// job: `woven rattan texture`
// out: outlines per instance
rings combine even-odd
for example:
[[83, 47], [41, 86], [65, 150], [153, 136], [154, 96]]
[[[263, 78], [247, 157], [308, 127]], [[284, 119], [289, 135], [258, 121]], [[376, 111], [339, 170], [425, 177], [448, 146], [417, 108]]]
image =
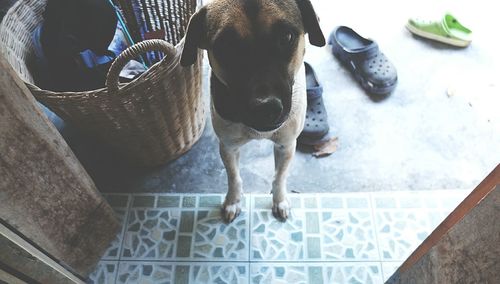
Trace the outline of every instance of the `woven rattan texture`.
[[[179, 64], [183, 43], [182, 39], [175, 47], [165, 41], [159, 40], [146, 41], [130, 48], [123, 53], [139, 54], [151, 49], [164, 51], [167, 56], [130, 83], [117, 85], [119, 71], [133, 55], [123, 55], [116, 59], [109, 73], [108, 81], [110, 88], [106, 88], [84, 92], [54, 92], [37, 88], [30, 70], [30, 65], [33, 54], [33, 46], [31, 42], [31, 33], [42, 20], [45, 0], [23, 0], [17, 2], [7, 13], [0, 25], [0, 50], [23, 80], [36, 98], [66, 121], [86, 132], [91, 137], [105, 143], [114, 150], [138, 165], [151, 166], [159, 165], [176, 158], [191, 148], [201, 135], [205, 124], [206, 109], [201, 93], [202, 52], [200, 52], [196, 63], [189, 67], [183, 67]], [[188, 25], [186, 20], [195, 10], [195, 1], [185, 0], [191, 3], [183, 6], [183, 0], [172, 0], [173, 5], [190, 8], [178, 10], [183, 12], [181, 24]], [[167, 17], [177, 25], [176, 13]], [[186, 28], [178, 29], [179, 36]]]

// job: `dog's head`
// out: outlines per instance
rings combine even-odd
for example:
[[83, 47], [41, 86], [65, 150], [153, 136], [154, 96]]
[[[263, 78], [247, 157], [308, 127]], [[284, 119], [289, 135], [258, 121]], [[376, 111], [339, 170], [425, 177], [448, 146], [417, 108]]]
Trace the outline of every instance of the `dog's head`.
[[196, 61], [198, 47], [207, 50], [212, 72], [227, 89], [235, 108], [239, 111], [243, 123], [259, 131], [275, 130], [286, 120], [290, 112], [292, 101], [292, 90], [295, 75], [303, 63], [304, 47], [305, 43], [304, 34], [308, 32], [310, 43], [316, 46], [323, 46], [325, 41], [312, 6], [309, 0], [214, 0], [193, 15], [188, 26], [180, 65], [187, 66]]

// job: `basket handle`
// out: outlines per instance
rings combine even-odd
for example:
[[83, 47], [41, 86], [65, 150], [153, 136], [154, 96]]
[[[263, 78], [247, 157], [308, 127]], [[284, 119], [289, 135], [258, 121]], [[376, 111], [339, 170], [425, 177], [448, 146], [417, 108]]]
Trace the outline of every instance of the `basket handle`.
[[120, 90], [119, 83], [119, 75], [124, 66], [131, 60], [135, 58], [139, 55], [146, 52], [159, 50], [165, 53], [166, 57], [175, 57], [176, 51], [175, 47], [169, 43], [163, 40], [155, 39], [151, 39], [140, 42], [129, 47], [120, 54], [113, 62], [107, 74], [106, 86], [108, 90], [108, 93], [112, 92], [116, 92]]

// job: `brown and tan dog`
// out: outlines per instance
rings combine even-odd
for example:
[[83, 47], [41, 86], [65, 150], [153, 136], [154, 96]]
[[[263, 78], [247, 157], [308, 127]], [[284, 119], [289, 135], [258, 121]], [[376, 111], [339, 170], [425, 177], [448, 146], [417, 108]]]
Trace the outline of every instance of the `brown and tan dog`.
[[213, 126], [220, 142], [220, 154], [227, 171], [228, 181], [228, 190], [223, 207], [223, 218], [230, 223], [240, 212], [240, 202], [242, 195], [242, 183], [239, 171], [239, 148], [252, 139], [269, 139], [274, 142], [275, 174], [272, 186], [273, 200], [273, 213], [276, 218], [283, 221], [288, 218], [290, 205], [286, 197], [286, 180], [287, 170], [295, 151], [296, 139], [303, 128], [307, 103], [304, 65], [303, 58], [305, 51], [305, 33], [309, 33], [309, 42], [316, 46], [323, 46], [325, 41], [312, 6], [309, 0], [213, 0], [193, 15], [188, 26], [181, 61], [183, 67], [195, 63], [199, 48], [207, 50], [212, 71], [211, 78], [211, 106]]

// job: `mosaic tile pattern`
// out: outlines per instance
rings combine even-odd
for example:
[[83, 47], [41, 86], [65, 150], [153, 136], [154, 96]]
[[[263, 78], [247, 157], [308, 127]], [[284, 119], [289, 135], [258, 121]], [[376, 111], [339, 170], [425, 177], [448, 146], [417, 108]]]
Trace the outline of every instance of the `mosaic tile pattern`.
[[356, 259], [371, 260], [378, 260], [378, 253], [376, 245], [375, 232], [373, 228], [373, 222], [371, 212], [367, 210], [351, 210], [346, 211], [320, 212], [321, 216], [322, 240], [322, 246], [321, 250], [325, 259], [335, 259], [352, 260]]
[[242, 203], [242, 214], [233, 222], [227, 225], [222, 222], [220, 208], [224, 195], [170, 194], [113, 194], [106, 197], [123, 223], [123, 229], [108, 249], [94, 272], [89, 278], [88, 283], [354, 283], [384, 283], [407, 257], [458, 204], [469, 191], [453, 191], [328, 194], [290, 194], [289, 199], [292, 205], [291, 217], [286, 223], [278, 222], [271, 214], [272, 196], [262, 194], [248, 194]]
[[118, 219], [121, 223], [122, 227], [119, 232], [115, 239], [111, 244], [104, 254], [102, 258], [104, 260], [118, 260], [124, 232], [125, 226], [125, 222], [126, 214], [129, 204], [130, 197], [126, 195], [107, 195], [105, 197], [112, 207]]
[[118, 260], [119, 258], [119, 253], [121, 245], [123, 238], [123, 226], [125, 222], [126, 213], [126, 209], [118, 209], [114, 208], [115, 214], [120, 222], [122, 223], [122, 228], [119, 232], [116, 237], [111, 244], [104, 254], [105, 255], [101, 258], [104, 260]]
[[205, 263], [188, 263], [148, 262], [121, 262], [116, 283], [174, 283], [178, 284], [187, 283], [208, 283], [229, 284], [248, 283], [249, 273], [248, 264], [244, 263], [238, 264], [231, 264], [214, 262], [209, 264]]
[[234, 222], [227, 224], [221, 223], [220, 205], [222, 201], [222, 195], [197, 196], [135, 196], [130, 209], [122, 253], [122, 259], [159, 260], [185, 259], [189, 260], [212, 259], [223, 259], [248, 260], [248, 221], [245, 203], [241, 214]]
[[354, 263], [350, 262], [326, 263], [312, 263], [302, 264], [284, 262], [286, 263], [254, 263], [250, 264], [251, 268], [251, 283], [255, 284], [264, 283], [301, 283], [306, 284], [310, 283], [319, 284], [326, 283], [330, 284], [337, 283], [341, 284], [348, 283], [357, 283], [361, 284], [370, 283], [382, 283], [382, 274], [380, 264], [376, 262], [363, 263], [363, 262]]
[[191, 266], [190, 283], [221, 283], [219, 284], [228, 283], [248, 283], [249, 275], [249, 271], [248, 264], [242, 263], [237, 265], [217, 264], [218, 263], [211, 265], [201, 264], [195, 264]]
[[252, 284], [269, 283], [298, 283], [304, 284], [308, 282], [307, 268], [302, 265], [285, 263], [279, 264], [269, 264], [251, 264], [251, 274], [250, 279]]
[[[340, 284], [342, 283], [363, 284], [382, 283], [382, 274], [381, 269], [379, 263], [350, 263], [348, 264], [336, 264], [330, 265], [326, 267], [326, 277], [324, 277], [324, 283], [336, 283]], [[313, 283], [322, 283], [319, 278], [317, 282]]]
[[432, 229], [428, 220], [429, 216], [429, 212], [399, 211], [394, 212], [388, 211], [380, 211], [376, 213], [377, 231], [380, 242], [380, 250], [382, 259], [391, 260], [405, 260], [414, 249], [431, 233]]
[[174, 211], [151, 209], [131, 209], [128, 218], [127, 230], [125, 234], [122, 252], [122, 259], [147, 259], [170, 258], [174, 258], [176, 251], [176, 239], [178, 235], [178, 225], [181, 211]]
[[251, 260], [262, 260], [266, 259], [271, 260], [295, 260], [304, 258], [304, 236], [302, 230], [303, 221], [295, 216], [284, 223], [277, 221], [269, 211], [257, 211], [252, 214]]
[[[220, 210], [210, 211], [201, 210], [197, 212], [197, 218], [194, 230], [193, 258], [230, 260], [228, 259], [241, 260], [248, 260], [248, 223], [247, 212], [243, 211], [236, 220], [229, 224], [221, 224], [221, 215]], [[185, 238], [191, 238], [188, 234]]]
[[89, 276], [86, 282], [86, 283], [91, 284], [102, 284], [115, 283], [116, 276], [118, 268], [118, 262], [116, 261], [101, 261], [97, 266], [94, 272], [90, 275]]
[[122, 262], [120, 264], [116, 283], [166, 283], [173, 283], [174, 268], [174, 264], [146, 263], [140, 262], [136, 263]]
[[[438, 192], [425, 196], [417, 193], [373, 194], [374, 214], [377, 234], [379, 242], [379, 247], [381, 260], [400, 261], [404, 261], [418, 246], [446, 217], [460, 202], [459, 198], [454, 197], [448, 192]], [[461, 191], [459, 195], [462, 199], [464, 196]], [[449, 201], [454, 199], [454, 203]]]
[[404, 262], [400, 261], [395, 262], [384, 261], [382, 264], [383, 278], [384, 282], [386, 282], [402, 264]]
[[370, 193], [374, 209], [408, 209], [412, 210], [419, 209], [438, 209], [443, 211], [449, 213], [470, 193], [470, 190], [443, 190], [439, 191], [423, 191], [401, 192], [390, 192]]
[[251, 260], [301, 260], [305, 258], [313, 260], [378, 260], [379, 256], [376, 244], [375, 232], [371, 212], [369, 208], [369, 197], [346, 198], [345, 200], [335, 197], [318, 198], [317, 196], [307, 196], [297, 201], [291, 201], [293, 206], [292, 218], [285, 223], [278, 222], [272, 215], [268, 208], [269, 197], [262, 197], [256, 196], [253, 200], [251, 251]]

